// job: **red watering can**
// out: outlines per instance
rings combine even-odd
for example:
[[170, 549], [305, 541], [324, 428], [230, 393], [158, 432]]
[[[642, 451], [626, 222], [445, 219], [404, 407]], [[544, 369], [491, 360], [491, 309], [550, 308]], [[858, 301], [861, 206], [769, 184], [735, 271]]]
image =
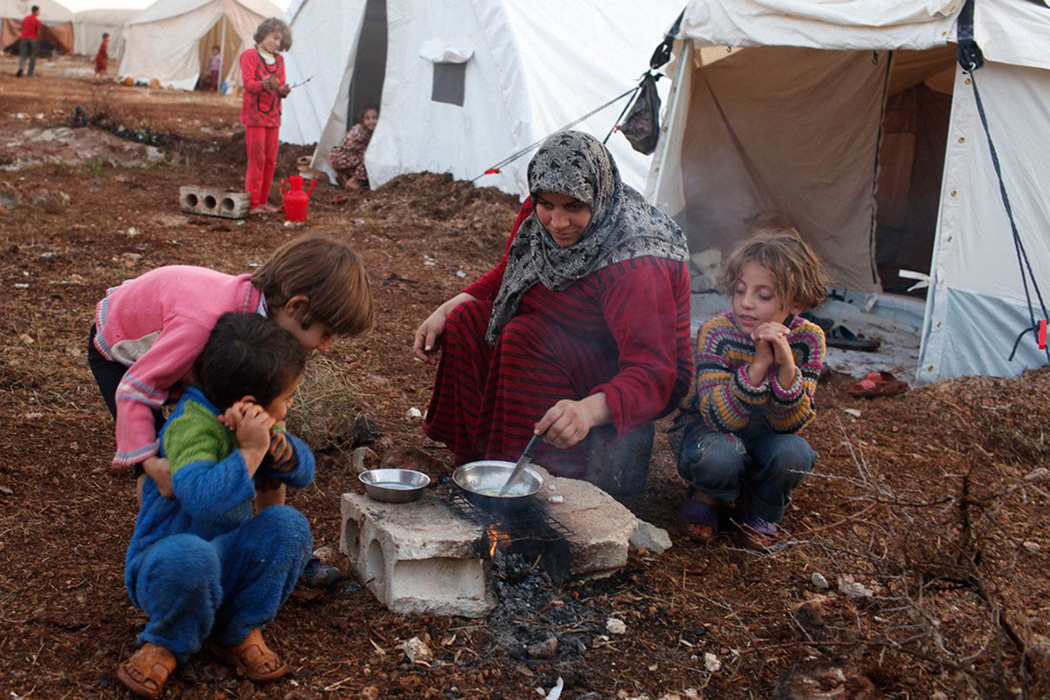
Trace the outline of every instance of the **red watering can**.
[[299, 175], [294, 175], [285, 179], [281, 185], [281, 191], [284, 197], [285, 220], [294, 222], [305, 221], [307, 216], [309, 197], [316, 184], [316, 180], [309, 180], [309, 187], [304, 193], [303, 186], [304, 178]]

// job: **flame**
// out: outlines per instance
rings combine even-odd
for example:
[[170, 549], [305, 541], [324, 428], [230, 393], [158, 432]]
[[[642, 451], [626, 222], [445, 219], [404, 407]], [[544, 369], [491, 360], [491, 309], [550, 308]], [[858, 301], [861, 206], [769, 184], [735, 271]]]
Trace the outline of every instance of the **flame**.
[[493, 558], [497, 550], [506, 551], [509, 547], [511, 543], [511, 537], [506, 531], [502, 530], [498, 524], [492, 524], [487, 527], [485, 532], [487, 540], [489, 544], [489, 558]]

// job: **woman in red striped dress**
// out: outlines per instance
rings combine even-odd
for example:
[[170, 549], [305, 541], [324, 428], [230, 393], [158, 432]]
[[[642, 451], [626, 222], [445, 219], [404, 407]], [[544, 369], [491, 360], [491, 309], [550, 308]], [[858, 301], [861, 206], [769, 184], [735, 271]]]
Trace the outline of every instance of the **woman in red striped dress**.
[[613, 159], [602, 143], [590, 135], [571, 131], [552, 135], [540, 148], [527, 169], [531, 196], [522, 208], [503, 259], [483, 277], [434, 311], [417, 331], [413, 344], [416, 356], [439, 367], [424, 427], [428, 436], [449, 446], [459, 464], [479, 459], [516, 459], [534, 434], [546, 433], [534, 459], [556, 475], [582, 477], [585, 469], [582, 441], [597, 427], [613, 440], [673, 409], [686, 391], [693, 372], [689, 333], [690, 291], [685, 237], [677, 225], [622, 182]]

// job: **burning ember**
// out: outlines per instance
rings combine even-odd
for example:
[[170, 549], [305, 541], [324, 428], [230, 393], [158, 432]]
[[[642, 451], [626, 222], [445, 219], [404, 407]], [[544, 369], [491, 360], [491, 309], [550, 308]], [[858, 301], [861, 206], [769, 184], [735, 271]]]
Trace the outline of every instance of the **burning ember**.
[[500, 523], [494, 523], [485, 528], [485, 538], [488, 543], [488, 551], [490, 560], [495, 558], [497, 551], [506, 551], [510, 548], [512, 541], [510, 534], [503, 530]]

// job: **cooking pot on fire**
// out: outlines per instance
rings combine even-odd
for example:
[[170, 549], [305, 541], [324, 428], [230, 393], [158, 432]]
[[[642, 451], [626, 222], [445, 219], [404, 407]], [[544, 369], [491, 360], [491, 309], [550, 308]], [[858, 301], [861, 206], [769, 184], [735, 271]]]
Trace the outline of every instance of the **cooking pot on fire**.
[[504, 496], [499, 495], [515, 465], [513, 462], [496, 460], [482, 460], [461, 465], [453, 472], [452, 479], [468, 501], [477, 507], [490, 512], [505, 512], [527, 507], [536, 493], [543, 488], [544, 482], [542, 477], [533, 469], [526, 467]]

